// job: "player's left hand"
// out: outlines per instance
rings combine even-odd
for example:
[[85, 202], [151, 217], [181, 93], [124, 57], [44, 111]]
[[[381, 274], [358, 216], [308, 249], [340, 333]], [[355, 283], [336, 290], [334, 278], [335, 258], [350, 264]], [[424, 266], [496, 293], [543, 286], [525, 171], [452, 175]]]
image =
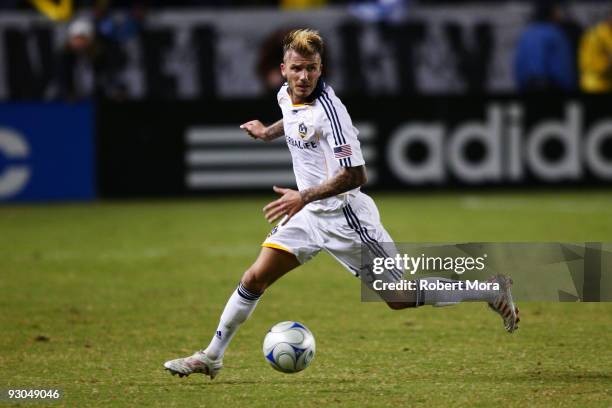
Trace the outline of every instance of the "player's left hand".
[[299, 191], [273, 186], [273, 190], [282, 196], [280, 198], [266, 205], [263, 209], [265, 217], [268, 222], [272, 223], [284, 216], [287, 218], [283, 220], [283, 224], [287, 222], [290, 218], [302, 209], [306, 205]]

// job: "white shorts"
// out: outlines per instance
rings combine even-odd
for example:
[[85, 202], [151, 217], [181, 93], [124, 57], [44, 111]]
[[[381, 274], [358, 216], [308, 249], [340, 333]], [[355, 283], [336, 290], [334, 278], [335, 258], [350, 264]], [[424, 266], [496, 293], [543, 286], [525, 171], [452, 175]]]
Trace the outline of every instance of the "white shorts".
[[362, 248], [366, 248], [377, 256], [395, 256], [395, 248], [392, 239], [381, 223], [378, 210], [373, 200], [364, 193], [359, 192], [344, 207], [337, 210], [324, 212], [313, 212], [305, 208], [292, 217], [285, 225], [274, 227], [264, 242], [261, 246], [279, 249], [294, 254], [300, 263], [304, 263], [310, 260], [322, 250], [328, 252], [355, 276], [359, 276], [367, 271], [369, 267], [363, 265], [362, 256]]

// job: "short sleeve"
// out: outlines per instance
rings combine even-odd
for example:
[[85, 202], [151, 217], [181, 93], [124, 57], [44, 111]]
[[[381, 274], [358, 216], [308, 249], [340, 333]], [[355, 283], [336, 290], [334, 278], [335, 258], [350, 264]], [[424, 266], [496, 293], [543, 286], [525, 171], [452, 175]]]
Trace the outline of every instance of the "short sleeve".
[[353, 126], [351, 118], [342, 102], [334, 95], [327, 92], [323, 91], [319, 99], [328, 120], [323, 130], [323, 133], [331, 147], [334, 159], [343, 167], [357, 167], [365, 164], [361, 150], [360, 143], [357, 136], [359, 131]]

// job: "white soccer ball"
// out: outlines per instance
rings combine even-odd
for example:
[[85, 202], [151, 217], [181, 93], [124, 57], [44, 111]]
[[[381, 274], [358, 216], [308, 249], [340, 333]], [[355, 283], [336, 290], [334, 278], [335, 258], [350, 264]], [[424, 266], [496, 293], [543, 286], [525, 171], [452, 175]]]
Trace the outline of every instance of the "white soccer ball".
[[269, 330], [264, 339], [263, 346], [263, 353], [266, 359], [273, 368], [284, 373], [295, 373], [304, 370], [310, 364], [314, 357], [316, 348], [314, 336], [308, 328], [300, 323], [292, 321], [285, 321], [275, 325]]

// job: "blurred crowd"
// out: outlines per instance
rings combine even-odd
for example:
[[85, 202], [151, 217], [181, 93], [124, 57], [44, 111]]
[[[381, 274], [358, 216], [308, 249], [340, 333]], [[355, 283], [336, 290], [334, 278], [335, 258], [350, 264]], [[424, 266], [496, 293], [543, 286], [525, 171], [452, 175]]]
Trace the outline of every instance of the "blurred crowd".
[[579, 90], [590, 93], [612, 92], [612, 7], [602, 21], [584, 30], [572, 20], [561, 3], [550, 1], [542, 1], [536, 5], [532, 20], [524, 30], [518, 42], [514, 66], [515, 78], [518, 89], [525, 92], [560, 91], [568, 92]]
[[[148, 10], [159, 7], [204, 6], [278, 6], [286, 8], [320, 7], [330, 4], [344, 3], [366, 15], [396, 14], [411, 3], [436, 3], [436, 0], [380, 0], [358, 1], [294, 0], [179, 0], [170, 2], [153, 0], [3, 0], [0, 4], [1, 8], [35, 9], [49, 18], [63, 23], [68, 22], [67, 38], [55, 59], [55, 78], [58, 88], [54, 95], [67, 100], [76, 100], [90, 96], [123, 99], [127, 91], [120, 74], [126, 63], [125, 44], [142, 36], [143, 21]], [[541, 0], [535, 3], [533, 16], [522, 32], [517, 44], [513, 68], [516, 87], [521, 92], [546, 92], [550, 91], [600, 93], [612, 92], [612, 9], [593, 26], [583, 27], [574, 22], [562, 3], [551, 0]], [[282, 79], [278, 71], [278, 63], [281, 58], [280, 41], [285, 32], [276, 32], [267, 38], [261, 48], [256, 68], [259, 77], [265, 89], [274, 89]], [[82, 18], [84, 7], [91, 18]]]
[[[272, 7], [276, 6], [294, 8], [305, 8], [352, 4], [359, 3], [374, 3], [378, 0], [174, 0], [170, 1], [164, 0], [113, 0], [114, 7], [130, 7], [136, 3], [145, 5], [150, 8], [204, 7], [252, 7], [263, 6]], [[29, 9], [33, 6], [38, 7], [48, 4], [47, 8], [55, 6], [66, 7], [62, 5], [68, 4], [72, 7], [79, 8], [95, 6], [98, 0], [2, 0], [0, 3], [0, 9]], [[473, 3], [475, 0], [419, 0], [419, 4], [444, 4]], [[479, 0], [480, 3], [501, 3], [505, 0]], [[398, 0], [384, 0], [379, 3], [390, 3], [395, 2]], [[525, 2], [531, 3], [533, 1], [525, 0]]]

